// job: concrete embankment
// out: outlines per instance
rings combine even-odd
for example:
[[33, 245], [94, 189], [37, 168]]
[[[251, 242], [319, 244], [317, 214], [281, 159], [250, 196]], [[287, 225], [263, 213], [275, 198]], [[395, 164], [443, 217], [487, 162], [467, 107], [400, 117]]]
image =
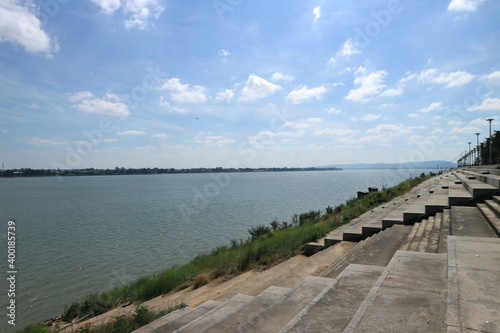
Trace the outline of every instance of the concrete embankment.
[[[458, 169], [433, 178], [417, 186], [408, 193], [374, 209], [340, 228], [310, 246], [314, 253], [310, 256], [298, 255], [264, 272], [250, 271], [227, 281], [216, 281], [195, 290], [187, 289], [174, 294], [155, 298], [143, 304], [151, 309], [159, 310], [180, 302], [186, 303], [188, 308], [176, 311], [136, 331], [137, 332], [306, 332], [320, 330], [331, 332], [476, 332], [500, 332], [500, 300], [497, 296], [500, 290], [496, 277], [500, 274], [500, 193], [495, 181], [500, 175], [497, 165], [487, 169]], [[112, 320], [116, 316], [133, 313], [135, 305], [117, 309], [86, 322], [95, 325]]]

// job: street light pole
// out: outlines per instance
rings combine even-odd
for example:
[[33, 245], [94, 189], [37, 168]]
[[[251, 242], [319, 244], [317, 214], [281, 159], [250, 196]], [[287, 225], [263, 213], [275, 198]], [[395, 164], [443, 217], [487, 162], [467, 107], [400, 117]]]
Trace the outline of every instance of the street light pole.
[[489, 164], [492, 165], [492, 145], [491, 128], [491, 124], [494, 119], [492, 118], [487, 118], [489, 119], [485, 119], [489, 122]]
[[469, 158], [469, 165], [472, 165], [471, 149], [471, 142], [468, 142], [469, 148], [468, 156]]
[[475, 133], [475, 134], [477, 137], [477, 165], [481, 164], [480, 163], [480, 154], [479, 141], [479, 137], [480, 133]]

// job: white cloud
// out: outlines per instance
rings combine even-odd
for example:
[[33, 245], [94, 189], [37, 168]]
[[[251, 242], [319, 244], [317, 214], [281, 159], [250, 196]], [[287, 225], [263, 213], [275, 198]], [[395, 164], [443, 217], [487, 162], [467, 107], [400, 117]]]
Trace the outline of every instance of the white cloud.
[[383, 146], [390, 146], [388, 137], [382, 134], [378, 135], [371, 135], [362, 137], [359, 139], [359, 143], [368, 144], [378, 145]]
[[220, 49], [218, 52], [218, 55], [222, 58], [222, 62], [226, 62], [228, 57], [231, 56], [231, 52], [228, 52], [230, 51], [224, 49]]
[[381, 116], [382, 115], [368, 114], [366, 115], [360, 119], [360, 120], [368, 122], [374, 121], [380, 118]]
[[467, 111], [500, 111], [500, 98], [485, 98], [480, 105], [476, 105], [468, 108]]
[[357, 45], [353, 42], [351, 38], [348, 38], [344, 43], [341, 48], [337, 53], [335, 57], [330, 58], [329, 62], [328, 60], [328, 65], [334, 65], [338, 60], [342, 58], [344, 59], [348, 59], [353, 55], [359, 54], [361, 53], [357, 47]]
[[273, 94], [277, 91], [281, 89], [281, 86], [272, 83], [254, 74], [250, 74], [247, 81], [245, 86], [242, 90], [242, 95], [240, 99], [242, 101], [254, 101], [258, 99], [261, 99]]
[[409, 116], [407, 117], [414, 118], [419, 118], [421, 115], [413, 113], [411, 113], [407, 115]]
[[451, 134], [457, 133], [464, 134], [472, 134], [481, 131], [476, 127], [470, 126], [466, 126], [462, 128], [456, 127], [455, 127], [448, 133]]
[[141, 130], [125, 130], [127, 131], [122, 131], [116, 132], [120, 135], [128, 135], [133, 136], [144, 135], [147, 133]]
[[177, 102], [186, 103], [201, 103], [207, 100], [206, 93], [207, 95], [207, 90], [204, 86], [195, 85], [191, 87], [187, 84], [181, 84], [179, 78], [172, 78], [167, 80], [160, 89], [165, 90], [169, 90], [171, 93], [171, 99]]
[[121, 0], [91, 0], [91, 2], [100, 7], [105, 14], [112, 14], [121, 7]]
[[153, 134], [152, 137], [164, 140], [165, 138], [166, 140], [169, 136], [167, 134], [163, 133], [156, 133], [158, 134]]
[[[351, 89], [345, 99], [355, 102], [366, 102], [373, 98], [374, 95], [378, 95], [386, 87], [383, 83], [384, 78], [388, 74], [384, 71], [375, 71], [361, 76], [357, 76], [354, 81], [354, 84], [360, 88], [355, 89]], [[356, 72], [357, 75], [366, 73], [366, 68], [360, 67]]]
[[323, 86], [312, 88], [307, 88], [307, 86], [303, 86], [290, 92], [286, 98], [289, 101], [294, 104], [299, 104], [314, 98], [317, 100], [321, 98], [321, 96], [328, 90]]
[[385, 91], [381, 94], [381, 96], [385, 96], [390, 97], [401, 95], [403, 91], [401, 86], [400, 86], [396, 89], [389, 89]]
[[357, 133], [358, 132], [350, 129], [340, 128], [322, 128], [324, 129], [319, 129], [314, 132], [314, 136], [324, 137], [325, 136], [329, 137], [330, 136], [335, 136], [333, 137], [342, 136], [349, 136], [353, 135]]
[[306, 121], [310, 123], [319, 123], [323, 122], [323, 119], [318, 117], [311, 117], [306, 120]]
[[377, 107], [379, 108], [386, 108], [391, 107], [395, 104], [393, 103], [389, 103], [391, 104], [382, 104]]
[[295, 77], [291, 75], [280, 73], [282, 72], [276, 72], [272, 74], [271, 81], [277, 82], [280, 81], [287, 82], [291, 82], [295, 80]]
[[124, 11], [130, 15], [130, 19], [124, 21], [125, 29], [130, 30], [136, 28], [139, 30], [143, 30], [147, 26], [150, 16], [153, 15], [157, 20], [164, 9], [158, 2], [157, 0], [127, 0], [124, 7]]
[[472, 125], [487, 127], [488, 125], [488, 123], [485, 118], [478, 118], [474, 120], [469, 122], [469, 123], [467, 124]]
[[478, 7], [481, 3], [485, 1], [486, 0], [453, 0], [449, 3], [448, 8], [449, 11], [467, 12], [471, 12], [476, 11]]
[[441, 74], [437, 77], [433, 78], [433, 82], [441, 84], [446, 84], [446, 87], [449, 88], [464, 85], [472, 81], [475, 77], [475, 75], [470, 74], [466, 72], [460, 71], [459, 71], [447, 74]]
[[20, 45], [28, 52], [36, 53], [37, 52], [44, 52], [48, 54], [58, 51], [59, 47], [56, 39], [51, 39], [42, 28], [42, 22], [33, 14], [34, 9], [27, 1], [3, 0], [0, 4], [0, 42], [9, 42]]
[[56, 139], [44, 139], [33, 137], [32, 137], [30, 141], [28, 143], [32, 145], [43, 146], [51, 146], [66, 145], [69, 144], [65, 141], [60, 141]]
[[500, 80], [500, 71], [496, 71], [489, 74], [481, 76], [481, 78], [482, 80], [493, 81], [499, 82]]
[[438, 110], [442, 108], [442, 103], [440, 102], [433, 102], [427, 107], [425, 107], [417, 111], [424, 113], [428, 113], [434, 110]]
[[338, 114], [342, 111], [341, 110], [333, 107], [331, 107], [324, 110], [331, 114]]
[[367, 130], [368, 135], [369, 134], [386, 135], [390, 137], [397, 137], [408, 134], [412, 131], [413, 127], [406, 127], [405, 125], [401, 124], [398, 125], [394, 124], [382, 124], [380, 125], [379, 125], [374, 128]]
[[97, 98], [91, 93], [87, 91], [84, 91], [73, 94], [70, 98], [71, 102], [75, 103], [74, 108], [82, 112], [89, 113], [103, 114], [113, 116], [127, 116], [130, 114], [128, 106], [120, 100], [119, 96], [112, 94], [108, 93], [102, 98]]
[[233, 99], [234, 95], [234, 91], [230, 89], [226, 89], [223, 91], [221, 91], [216, 94], [216, 100], [220, 101], [224, 101], [229, 102]]
[[316, 22], [321, 16], [321, 8], [322, 7], [318, 6], [313, 9], [314, 21]]
[[423, 71], [417, 75], [413, 74], [406, 77], [401, 80], [404, 81], [408, 81], [416, 78], [417, 82], [426, 83], [430, 83], [445, 84], [447, 88], [455, 87], [459, 86], [464, 85], [471, 82], [475, 77], [475, 75], [462, 71], [458, 71], [449, 73], [445, 73], [437, 74], [440, 72], [434, 68], [432, 69], [428, 69]]
[[125, 14], [129, 15], [129, 18], [124, 21], [125, 28], [128, 30], [136, 29], [141, 30], [145, 29], [151, 17], [152, 16], [158, 19], [164, 9], [157, 0], [91, 0], [95, 5], [99, 6], [104, 14], [112, 15], [121, 8]]

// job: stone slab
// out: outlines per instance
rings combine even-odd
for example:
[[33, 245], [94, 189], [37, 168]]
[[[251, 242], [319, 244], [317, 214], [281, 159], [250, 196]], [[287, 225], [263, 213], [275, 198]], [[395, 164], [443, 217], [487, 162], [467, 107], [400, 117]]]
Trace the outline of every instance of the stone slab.
[[332, 279], [317, 277], [308, 277], [301, 283], [287, 294], [281, 299], [262, 311], [262, 312], [238, 330], [240, 332], [245, 332], [266, 333], [277, 332], [287, 324], [292, 319], [323, 290], [332, 282]]
[[476, 207], [462, 207], [456, 206], [451, 208], [451, 234], [458, 236], [487, 237], [496, 237], [495, 234], [484, 218]]
[[258, 314], [264, 309], [283, 297], [290, 291], [290, 289], [281, 287], [271, 286], [242, 307], [240, 308], [234, 313], [222, 318], [213, 325], [202, 332], [207, 333], [218, 333], [233, 332], [243, 326]]
[[146, 331], [144, 332], [159, 333], [170, 333], [181, 327], [188, 324], [192, 321], [198, 318], [208, 312], [212, 310], [221, 304], [220, 302], [208, 301], [188, 312], [184, 315], [172, 321], [170, 321], [154, 329]]
[[227, 301], [201, 316], [180, 328], [174, 331], [174, 333], [199, 333], [206, 328], [211, 326], [221, 319], [226, 317], [232, 314], [242, 308], [246, 304], [250, 302], [254, 297], [246, 295], [240, 294]]
[[447, 263], [445, 254], [438, 254], [398, 251], [380, 277], [353, 318], [344, 332], [444, 332], [446, 328], [446, 313]]
[[286, 333], [320, 332], [341, 333], [349, 323], [351, 318], [356, 312], [359, 306], [363, 301], [384, 269], [383, 267], [351, 264], [319, 295], [278, 333]]
[[475, 332], [500, 332], [500, 286], [499, 282], [500, 270], [500, 238], [465, 237], [449, 236], [448, 241], [448, 309], [447, 318], [448, 332]]

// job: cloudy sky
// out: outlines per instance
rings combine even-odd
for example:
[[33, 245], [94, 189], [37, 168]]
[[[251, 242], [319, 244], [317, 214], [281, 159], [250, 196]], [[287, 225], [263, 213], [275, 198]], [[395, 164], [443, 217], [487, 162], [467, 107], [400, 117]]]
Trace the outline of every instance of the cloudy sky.
[[468, 141], [476, 142], [476, 131], [482, 141], [488, 134], [487, 117], [498, 117], [492, 128], [498, 129], [500, 110], [500, 0], [370, 0], [366, 1], [324, 0], [303, 1], [295, 0], [61, 0], [39, 1], [0, 0], [0, 158], [6, 168], [167, 167], [304, 167], [330, 164], [421, 161], [434, 159], [454, 161], [468, 148]]

